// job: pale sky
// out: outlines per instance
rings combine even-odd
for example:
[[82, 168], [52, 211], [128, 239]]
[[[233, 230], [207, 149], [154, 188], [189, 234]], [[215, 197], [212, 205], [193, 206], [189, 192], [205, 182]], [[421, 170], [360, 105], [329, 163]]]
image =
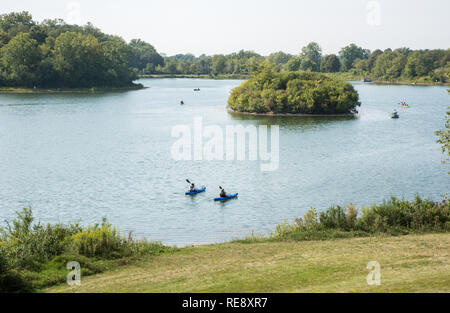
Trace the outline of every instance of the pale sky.
[[89, 21], [106, 33], [118, 35], [128, 41], [134, 38], [139, 38], [152, 44], [160, 52], [169, 55], [180, 53], [211, 54], [236, 52], [242, 49], [255, 51], [266, 56], [272, 52], [281, 51], [298, 54], [303, 46], [312, 41], [318, 42], [325, 53], [336, 53], [343, 47], [351, 43], [355, 43], [367, 49], [409, 47], [413, 49], [450, 48], [450, 0], [238, 0], [111, 0], [107, 1], [91, 0], [1, 0], [0, 13], [28, 10], [38, 22], [46, 18], [59, 18], [83, 24]]

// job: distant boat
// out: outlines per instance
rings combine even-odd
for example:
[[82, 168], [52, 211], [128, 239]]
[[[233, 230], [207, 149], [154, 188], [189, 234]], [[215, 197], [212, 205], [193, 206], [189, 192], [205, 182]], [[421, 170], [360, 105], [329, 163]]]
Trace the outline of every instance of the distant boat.
[[371, 82], [373, 81], [367, 78], [363, 78], [362, 81], [362, 82], [367, 83]]
[[400, 106], [404, 108], [409, 108], [409, 105], [407, 103], [403, 102], [399, 104], [401, 105]]
[[396, 119], [400, 118], [399, 117], [399, 115], [397, 111], [394, 111], [391, 116], [391, 118]]
[[194, 91], [200, 91], [200, 88], [195, 88]]

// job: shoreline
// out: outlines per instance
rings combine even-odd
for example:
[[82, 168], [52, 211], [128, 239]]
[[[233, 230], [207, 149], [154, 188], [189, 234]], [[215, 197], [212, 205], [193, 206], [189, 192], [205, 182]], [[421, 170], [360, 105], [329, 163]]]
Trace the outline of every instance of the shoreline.
[[359, 114], [350, 113], [336, 114], [317, 114], [295, 113], [276, 113], [270, 112], [266, 113], [246, 112], [239, 111], [229, 108], [227, 108], [228, 113], [241, 115], [260, 116], [284, 117], [355, 117]]
[[387, 81], [379, 81], [375, 80], [371, 82], [366, 82], [364, 83], [369, 83], [381, 85], [397, 85], [416, 86], [449, 86], [449, 83], [443, 83], [423, 82], [413, 82], [401, 81], [397, 82]]
[[0, 87], [0, 94], [75, 94], [87, 94], [91, 93], [95, 94], [97, 93], [118, 92], [122, 92], [138, 90], [149, 88], [142, 85], [143, 84], [138, 84], [138, 85], [126, 87], [110, 87], [77, 88], [46, 88], [40, 89], [17, 87]]
[[201, 79], [222, 80], [246, 80], [250, 78], [250, 75], [242, 74], [221, 74], [216, 76], [212, 76], [208, 74], [149, 74], [147, 75], [141, 75], [140, 74], [139, 79], [152, 79], [173, 78], [196, 79]]
[[[251, 76], [247, 74], [221, 74], [216, 76], [212, 76], [208, 74], [148, 74], [146, 75], [140, 75], [138, 79], [152, 79], [173, 78], [196, 79], [201, 79], [224, 80], [248, 80]], [[413, 81], [395, 81], [373, 80], [369, 82], [363, 82], [360, 77], [351, 76], [345, 77], [345, 75], [330, 75], [332, 76], [345, 81], [354, 82], [358, 82], [371, 84], [390, 85], [397, 85], [420, 86], [450, 86], [450, 83], [444, 83]]]

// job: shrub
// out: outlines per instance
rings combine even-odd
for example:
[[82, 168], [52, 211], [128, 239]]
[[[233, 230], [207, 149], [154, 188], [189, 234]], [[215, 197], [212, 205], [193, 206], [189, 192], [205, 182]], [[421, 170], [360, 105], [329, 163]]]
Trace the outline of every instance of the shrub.
[[108, 260], [120, 258], [126, 262], [128, 257], [137, 257], [145, 255], [157, 255], [174, 249], [164, 246], [158, 242], [148, 242], [144, 240], [134, 240], [130, 234], [127, 238], [121, 237], [119, 232], [104, 218], [102, 223], [83, 228], [77, 224], [64, 225], [60, 224], [43, 226], [39, 222], [35, 224], [31, 209], [23, 209], [11, 223], [6, 222], [6, 228], [0, 230], [0, 291], [31, 291], [37, 288], [42, 288], [58, 283], [63, 282], [67, 274], [66, 264], [70, 261], [78, 261], [82, 266], [83, 276], [101, 272], [108, 268]]
[[358, 210], [351, 204], [345, 209], [339, 206], [335, 207], [331, 207], [319, 214], [320, 218], [318, 220], [316, 210], [312, 208], [301, 218], [296, 219], [295, 223], [284, 222], [283, 224], [278, 225], [276, 231], [271, 236], [272, 239], [277, 238], [288, 238], [296, 240], [314, 240], [358, 236], [365, 236], [376, 233], [399, 234], [407, 234], [413, 232], [450, 231], [450, 207], [449, 202], [445, 199], [441, 202], [434, 202], [430, 200], [424, 200], [418, 196], [411, 202], [404, 200], [400, 200], [394, 197], [380, 204], [362, 208], [362, 216], [358, 219]]
[[244, 82], [238, 87], [233, 89], [228, 100], [229, 107], [237, 111], [245, 112], [266, 113], [270, 112], [277, 113], [333, 114], [348, 113], [360, 105], [358, 94], [352, 85], [346, 82], [323, 74], [307, 72], [295, 72], [275, 73], [270, 65], [262, 64], [258, 69], [253, 72], [252, 76], [249, 80]]
[[77, 254], [88, 256], [97, 256], [110, 257], [121, 251], [126, 244], [125, 240], [120, 235], [116, 228], [111, 226], [104, 218], [101, 225], [97, 224], [90, 226], [71, 236], [71, 244]]

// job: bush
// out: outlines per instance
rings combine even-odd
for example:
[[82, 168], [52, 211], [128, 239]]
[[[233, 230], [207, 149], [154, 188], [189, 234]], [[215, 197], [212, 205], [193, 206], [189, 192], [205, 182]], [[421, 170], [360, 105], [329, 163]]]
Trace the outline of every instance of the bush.
[[307, 72], [295, 72], [275, 73], [270, 65], [261, 65], [258, 69], [253, 72], [252, 76], [249, 80], [244, 82], [238, 87], [233, 89], [228, 100], [228, 104], [231, 109], [242, 112], [267, 113], [288, 113], [319, 114], [334, 114], [349, 113], [358, 106], [360, 105], [358, 94], [351, 84], [323, 74]]
[[121, 236], [118, 230], [106, 221], [105, 217], [101, 223], [84, 228], [76, 224], [64, 225], [60, 224], [43, 226], [39, 222], [35, 224], [31, 209], [23, 209], [12, 222], [7, 224], [5, 229], [0, 229], [0, 291], [31, 291], [37, 288], [42, 288], [63, 282], [68, 272], [65, 266], [69, 261], [78, 261], [82, 267], [82, 275], [86, 276], [104, 271], [117, 261], [112, 260], [120, 259], [122, 263], [128, 263], [127, 259], [147, 255], [156, 255], [173, 250], [157, 242], [148, 242], [144, 240], [134, 240], [130, 233], [127, 238]]
[[119, 232], [104, 219], [101, 225], [97, 224], [88, 227], [82, 231], [72, 235], [71, 238], [71, 244], [77, 254], [87, 256], [99, 256], [106, 257], [117, 256], [123, 249], [126, 245], [126, 241], [121, 237]]
[[13, 268], [24, 269], [35, 269], [39, 267], [39, 263], [47, 261], [54, 256], [63, 253], [67, 244], [66, 240], [70, 237], [70, 235], [81, 230], [77, 224], [68, 226], [60, 225], [61, 224], [44, 226], [39, 223], [33, 224], [34, 220], [31, 209], [24, 208], [22, 211], [17, 213], [17, 218], [12, 221], [12, 226], [7, 222], [7, 229], [2, 229], [0, 236], [0, 240], [6, 255], [9, 260], [10, 264]]
[[404, 200], [400, 200], [394, 197], [378, 205], [362, 208], [362, 216], [358, 219], [358, 211], [351, 203], [346, 210], [340, 206], [332, 207], [320, 213], [318, 220], [316, 210], [312, 208], [303, 217], [298, 219], [292, 224], [285, 222], [277, 226], [276, 230], [271, 236], [272, 239], [316, 240], [323, 239], [363, 236], [379, 233], [384, 233], [393, 235], [404, 234], [415, 232], [445, 232], [450, 231], [450, 205], [446, 198], [441, 202], [434, 202], [431, 200], [424, 200], [418, 196], [411, 202]]

